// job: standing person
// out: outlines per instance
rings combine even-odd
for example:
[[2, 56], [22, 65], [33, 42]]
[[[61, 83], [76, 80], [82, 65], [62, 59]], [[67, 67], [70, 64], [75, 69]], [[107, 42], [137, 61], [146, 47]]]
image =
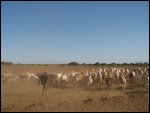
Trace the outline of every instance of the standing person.
[[48, 78], [48, 74], [45, 72], [39, 76], [38, 86], [41, 82], [41, 85], [43, 85], [42, 93], [42, 97], [45, 91], [46, 94], [47, 90]]

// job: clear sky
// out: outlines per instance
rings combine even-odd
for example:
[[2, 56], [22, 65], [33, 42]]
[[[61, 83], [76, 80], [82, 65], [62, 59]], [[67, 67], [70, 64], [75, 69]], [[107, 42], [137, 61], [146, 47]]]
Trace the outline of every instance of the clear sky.
[[93, 63], [97, 62], [102, 63], [113, 63], [111, 62], [120, 63], [129, 63], [139, 61], [149, 61], [149, 1], [134, 1], [136, 2], [126, 1], [123, 2], [119, 1], [106, 1], [108, 2], [100, 1], [72, 1], [56, 1], [58, 2], [50, 1], [43, 1], [36, 2], [26, 1], [22, 2], [8, 1], [6, 2], [1, 2], [1, 61], [11, 61], [15, 63], [53, 63], [51, 64], [68, 63], [74, 61], [81, 63]]

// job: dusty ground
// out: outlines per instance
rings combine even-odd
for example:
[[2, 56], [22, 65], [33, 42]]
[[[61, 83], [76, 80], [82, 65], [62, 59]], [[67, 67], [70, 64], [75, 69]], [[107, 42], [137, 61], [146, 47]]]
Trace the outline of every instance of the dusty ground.
[[[61, 111], [105, 111], [140, 111], [148, 112], [149, 110], [149, 91], [141, 86], [140, 82], [138, 80], [136, 84], [129, 84], [125, 93], [121, 92], [121, 88], [119, 83], [113, 83], [113, 86], [111, 91], [107, 92], [105, 88], [107, 86], [103, 85], [101, 90], [94, 88], [89, 89], [81, 87], [69, 86], [67, 88], [53, 87], [49, 87], [47, 95], [41, 97], [41, 91], [42, 87], [37, 85], [37, 80], [31, 79], [33, 80], [29, 81], [21, 79], [14, 84], [13, 83], [9, 84], [7, 84], [2, 78], [1, 81], [1, 111], [5, 112], [6, 111]], [[82, 66], [9, 66], [5, 67], [2, 67], [2, 73], [13, 72], [11, 73], [18, 74], [22, 72], [40, 72], [44, 71], [53, 72], [69, 72], [72, 70], [78, 71], [86, 69], [90, 69], [94, 68], [92, 66], [88, 67]]]

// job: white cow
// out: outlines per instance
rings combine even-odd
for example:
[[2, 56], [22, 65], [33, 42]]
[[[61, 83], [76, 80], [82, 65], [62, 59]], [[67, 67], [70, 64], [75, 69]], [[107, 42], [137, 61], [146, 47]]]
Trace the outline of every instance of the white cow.
[[67, 85], [68, 77], [66, 73], [64, 74], [62, 74], [60, 78], [61, 85], [64, 87], [65, 87], [66, 83]]
[[8, 84], [12, 82], [13, 83], [17, 82], [15, 81], [20, 77], [16, 76], [10, 76], [8, 79]]
[[97, 75], [98, 86], [100, 89], [102, 84], [103, 78], [103, 76], [101, 71], [99, 71], [98, 70]]
[[37, 77], [36, 74], [27, 72], [26, 73], [22, 73], [21, 76], [23, 78], [27, 78], [27, 80], [30, 80], [32, 78], [39, 79], [38, 75]]
[[56, 73], [55, 77], [56, 76], [57, 85], [58, 84], [60, 84], [61, 80], [61, 76], [64, 74], [60, 73]]
[[142, 82], [144, 87], [147, 86], [149, 86], [149, 73], [148, 72], [144, 72], [142, 76]]
[[125, 91], [125, 90], [127, 83], [126, 79], [123, 74], [119, 76], [119, 78], [121, 85], [123, 91]]
[[7, 83], [13, 82], [14, 84], [15, 82], [18, 78], [18, 76], [13, 75], [15, 74], [9, 73], [4, 73], [6, 74], [2, 74], [2, 75], [5, 81], [6, 79]]
[[6, 73], [1, 75], [3, 75], [3, 77], [9, 77], [14, 75], [11, 73]]
[[90, 76], [88, 76], [88, 80], [87, 85], [90, 86], [92, 85], [93, 81], [92, 77]]

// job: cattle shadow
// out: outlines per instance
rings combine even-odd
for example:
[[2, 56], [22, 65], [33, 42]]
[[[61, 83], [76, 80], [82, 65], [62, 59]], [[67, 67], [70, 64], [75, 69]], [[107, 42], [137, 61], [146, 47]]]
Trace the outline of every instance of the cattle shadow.
[[118, 90], [122, 90], [122, 87], [117, 87], [114, 89]]
[[138, 88], [144, 87], [140, 84], [136, 83], [137, 84], [129, 84], [128, 87], [129, 88], [131, 89]]
[[[124, 89], [129, 90], [133, 90], [135, 88], [131, 87], [127, 87]], [[117, 88], [113, 88], [116, 90], [122, 90], [122, 87], [115, 87]]]
[[80, 86], [72, 85], [74, 84], [70, 85], [66, 84], [65, 85], [57, 84], [51, 84], [47, 86], [50, 88], [54, 88], [63, 89], [67, 89], [78, 88]]
[[[126, 88], [124, 89], [129, 90], [133, 90], [139, 88], [143, 88], [143, 85], [142, 85], [138, 83], [133, 83], [135, 84], [128, 84]], [[120, 86], [115, 88], [117, 90], [121, 90], [123, 88]]]
[[89, 91], [93, 91], [91, 92], [98, 91], [106, 91], [108, 89], [106, 87], [98, 88], [93, 88], [85, 87], [80, 90]]
[[146, 91], [139, 91], [135, 90], [137, 91], [129, 91], [124, 93], [128, 95], [135, 94], [148, 94], [150, 92]]

